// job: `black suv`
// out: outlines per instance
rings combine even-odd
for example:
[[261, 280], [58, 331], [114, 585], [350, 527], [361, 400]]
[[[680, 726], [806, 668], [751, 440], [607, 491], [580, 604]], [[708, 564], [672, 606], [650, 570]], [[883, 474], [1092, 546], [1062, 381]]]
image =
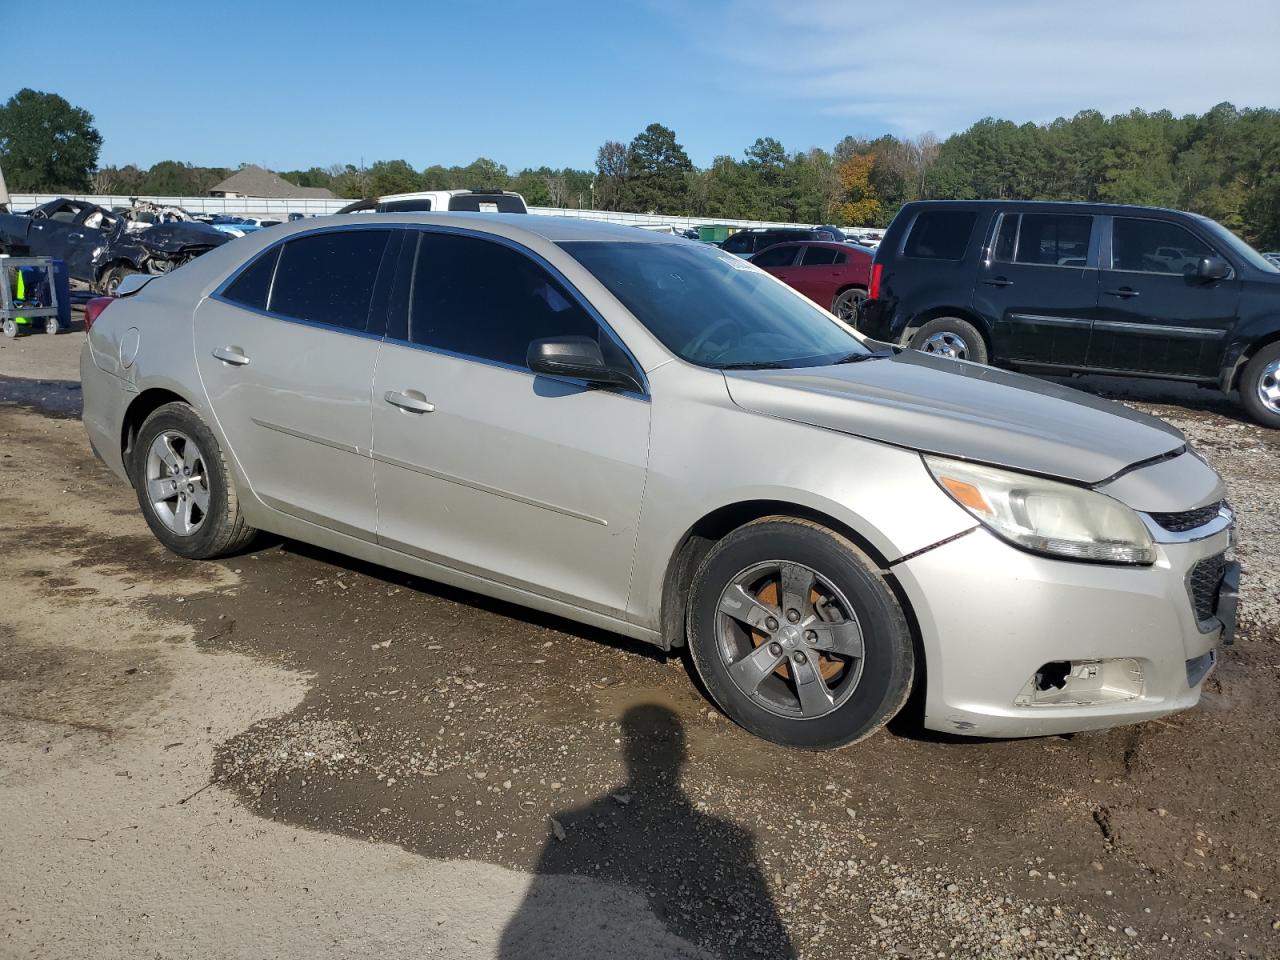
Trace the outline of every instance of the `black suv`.
[[845, 239], [843, 233], [836, 237], [834, 228], [818, 227], [816, 228], [755, 228], [742, 230], [730, 236], [720, 244], [722, 249], [742, 257], [748, 257], [777, 243], [808, 240], [841, 241]]
[[869, 296], [858, 315], [857, 329], [871, 337], [961, 359], [1053, 373], [1099, 373], [1184, 380], [1229, 391], [1237, 387], [1249, 415], [1266, 426], [1280, 427], [1280, 269], [1221, 225], [1200, 215], [1155, 208], [1081, 203], [976, 201], [925, 201], [906, 204], [891, 223], [874, 257]]

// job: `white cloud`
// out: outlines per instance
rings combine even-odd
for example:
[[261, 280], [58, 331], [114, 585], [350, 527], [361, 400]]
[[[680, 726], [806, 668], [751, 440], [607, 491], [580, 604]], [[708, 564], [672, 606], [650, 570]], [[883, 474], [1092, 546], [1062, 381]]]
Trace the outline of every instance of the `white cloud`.
[[853, 0], [750, 0], [713, 6], [686, 4], [673, 19], [695, 35], [706, 52], [722, 61], [725, 86], [747, 95], [828, 115], [842, 115], [909, 133], [930, 129], [945, 135], [989, 114], [1017, 121], [1045, 121], [1091, 108], [1110, 115], [1137, 107], [1199, 113], [1226, 99], [1241, 107], [1275, 105], [1279, 91], [1274, 64], [1280, 33], [1280, 4], [1273, 0], [1221, 0], [1211, 6], [1179, 0], [1085, 0], [1071, 3], [916, 0], [878, 6]]

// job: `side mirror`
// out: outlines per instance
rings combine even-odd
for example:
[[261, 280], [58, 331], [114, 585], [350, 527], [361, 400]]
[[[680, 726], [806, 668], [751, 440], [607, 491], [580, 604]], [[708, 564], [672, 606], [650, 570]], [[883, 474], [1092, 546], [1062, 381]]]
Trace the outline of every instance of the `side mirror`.
[[1199, 258], [1193, 273], [1195, 278], [1203, 282], [1210, 282], [1217, 281], [1227, 278], [1231, 273], [1231, 267], [1223, 258], [1215, 256], [1205, 256]]
[[536, 374], [574, 378], [601, 385], [621, 388], [640, 392], [643, 388], [631, 370], [610, 364], [605, 360], [599, 344], [595, 339], [578, 336], [565, 336], [535, 340], [529, 345], [526, 359], [529, 369]]

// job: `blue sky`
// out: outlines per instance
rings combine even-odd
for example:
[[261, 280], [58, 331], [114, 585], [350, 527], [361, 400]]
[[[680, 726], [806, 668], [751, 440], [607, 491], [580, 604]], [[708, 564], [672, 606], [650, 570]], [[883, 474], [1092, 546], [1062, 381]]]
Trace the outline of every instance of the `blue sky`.
[[[952, 133], [989, 114], [1022, 122], [1045, 121], [1091, 107], [1113, 114], [1134, 106], [1196, 113], [1226, 99], [1240, 106], [1280, 106], [1274, 63], [1280, 36], [1280, 4], [1270, 0], [1219, 0], [1210, 6], [1179, 0], [1086, 0], [1082, 2], [917, 0], [875, 5], [854, 0], [660, 0], [460, 3], [299, 0], [125, 4], [104, 20], [102, 1], [60, 0], [52, 31], [39, 26], [23, 42], [7, 43], [0, 65], [0, 99], [25, 86], [58, 93], [92, 113], [105, 139], [101, 163], [148, 165], [167, 158], [228, 167], [247, 161], [278, 169], [403, 157], [414, 166], [464, 164], [484, 154], [514, 170], [531, 165], [590, 167], [604, 139], [627, 140], [653, 120], [672, 126], [697, 165], [741, 152], [758, 136], [775, 136], [790, 150], [831, 146], [844, 135]], [[0, 0], [0, 23], [29, 22], [32, 8], [26, 0]], [[52, 43], [63, 32], [75, 42]]]

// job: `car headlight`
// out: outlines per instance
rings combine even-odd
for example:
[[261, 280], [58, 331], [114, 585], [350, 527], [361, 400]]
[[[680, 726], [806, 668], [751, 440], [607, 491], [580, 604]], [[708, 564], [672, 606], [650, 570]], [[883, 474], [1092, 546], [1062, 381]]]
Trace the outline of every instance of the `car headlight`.
[[922, 459], [938, 484], [957, 503], [994, 533], [1016, 546], [1037, 553], [1076, 560], [1130, 564], [1151, 564], [1157, 559], [1151, 535], [1135, 511], [1111, 497], [1086, 489], [1029, 475], [927, 455]]

